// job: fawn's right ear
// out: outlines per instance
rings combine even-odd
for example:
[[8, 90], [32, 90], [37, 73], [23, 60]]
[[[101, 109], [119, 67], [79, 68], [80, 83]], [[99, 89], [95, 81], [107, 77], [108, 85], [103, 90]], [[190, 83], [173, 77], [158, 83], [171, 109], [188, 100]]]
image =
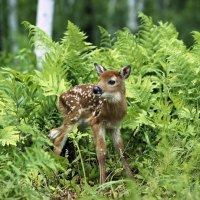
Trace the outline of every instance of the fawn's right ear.
[[94, 65], [99, 76], [105, 71], [107, 70], [102, 66], [100, 64], [94, 63]]

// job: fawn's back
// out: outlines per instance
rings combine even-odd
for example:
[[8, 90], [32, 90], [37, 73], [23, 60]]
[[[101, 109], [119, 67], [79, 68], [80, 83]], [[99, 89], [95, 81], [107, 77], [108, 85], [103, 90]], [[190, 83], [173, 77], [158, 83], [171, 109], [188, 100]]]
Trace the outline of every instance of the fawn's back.
[[92, 84], [82, 84], [84, 85], [80, 85], [76, 86], [68, 91], [64, 92], [59, 98], [59, 110], [65, 114], [67, 116], [69, 116], [71, 122], [73, 123], [80, 120], [81, 119], [85, 119], [86, 121], [93, 115], [95, 116], [100, 112], [102, 104], [103, 101], [97, 96], [93, 93], [93, 88], [96, 86]]

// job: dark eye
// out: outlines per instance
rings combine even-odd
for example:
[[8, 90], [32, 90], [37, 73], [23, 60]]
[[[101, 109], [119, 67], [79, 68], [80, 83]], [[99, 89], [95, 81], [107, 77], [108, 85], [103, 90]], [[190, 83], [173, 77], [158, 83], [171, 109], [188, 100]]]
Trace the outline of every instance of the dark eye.
[[110, 85], [114, 85], [116, 81], [114, 80], [109, 80], [108, 83]]

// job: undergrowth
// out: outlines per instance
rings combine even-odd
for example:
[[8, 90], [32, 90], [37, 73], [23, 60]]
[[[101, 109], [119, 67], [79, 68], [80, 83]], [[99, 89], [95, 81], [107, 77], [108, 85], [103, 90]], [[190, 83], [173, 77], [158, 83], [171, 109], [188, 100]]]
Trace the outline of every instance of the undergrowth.
[[[63, 37], [59, 42], [52, 41], [46, 34], [36, 27], [27, 22], [23, 23], [29, 31], [30, 41], [32, 45], [45, 49], [46, 53], [42, 64], [43, 70], [33, 70], [34, 58], [30, 51], [25, 49], [21, 50], [10, 67], [8, 60], [3, 59], [6, 65], [1, 66], [0, 75], [0, 162], [0, 184], [1, 188], [0, 199], [105, 199], [109, 198], [122, 199], [199, 199], [200, 193], [200, 156], [200, 112], [199, 108], [200, 92], [200, 32], [193, 32], [194, 43], [192, 47], [187, 48], [183, 41], [179, 40], [176, 28], [170, 23], [162, 23], [154, 24], [150, 17], [140, 14], [140, 28], [138, 33], [134, 34], [126, 28], [120, 30], [113, 35], [109, 34], [104, 28], [100, 27], [101, 39], [98, 48], [87, 41], [87, 37], [74, 23], [69, 22]], [[132, 67], [131, 75], [126, 83], [128, 105], [128, 113], [122, 124], [122, 134], [126, 144], [126, 150], [131, 167], [135, 174], [135, 181], [127, 180], [120, 161], [108, 136], [107, 141], [108, 146], [107, 161], [107, 183], [98, 185], [98, 166], [90, 129], [85, 129], [82, 133], [76, 127], [70, 135], [63, 157], [54, 156], [51, 149], [52, 143], [46, 136], [50, 129], [58, 126], [62, 119], [56, 107], [57, 97], [64, 91], [77, 84], [92, 82], [97, 82], [97, 77], [92, 63], [99, 63], [106, 67], [113, 69], [117, 69], [129, 63]], [[14, 69], [16, 64], [18, 70]]]

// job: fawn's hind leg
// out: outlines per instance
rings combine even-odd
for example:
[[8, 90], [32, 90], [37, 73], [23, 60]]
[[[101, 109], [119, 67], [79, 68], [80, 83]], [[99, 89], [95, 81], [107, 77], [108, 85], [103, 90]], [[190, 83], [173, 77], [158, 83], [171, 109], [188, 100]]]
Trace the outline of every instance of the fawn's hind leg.
[[53, 150], [56, 155], [60, 155], [64, 146], [66, 142], [68, 137], [68, 133], [73, 129], [74, 124], [68, 124], [64, 126], [63, 127], [61, 130], [60, 134], [55, 138], [54, 143], [54, 148]]
[[54, 150], [53, 150], [56, 155], [60, 155], [68, 137], [68, 133], [72, 130], [75, 123], [77, 123], [80, 118], [81, 114], [78, 110], [80, 109], [78, 107], [70, 113], [68, 113], [67, 117], [66, 115], [63, 122], [61, 126], [57, 128], [51, 130], [49, 134], [49, 137], [52, 139], [54, 139]]

